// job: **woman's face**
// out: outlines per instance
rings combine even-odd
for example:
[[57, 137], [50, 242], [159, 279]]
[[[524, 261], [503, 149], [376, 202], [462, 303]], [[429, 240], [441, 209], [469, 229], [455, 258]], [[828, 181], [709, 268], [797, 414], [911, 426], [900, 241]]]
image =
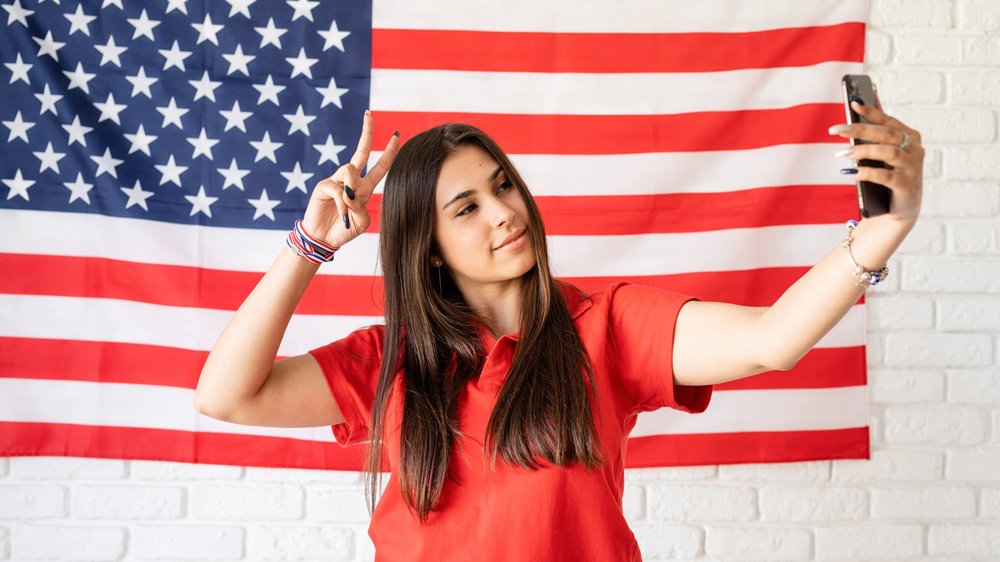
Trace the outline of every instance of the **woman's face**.
[[[528, 212], [524, 199], [494, 158], [477, 145], [468, 144], [461, 147], [443, 162], [436, 187], [434, 236], [443, 260], [462, 291], [471, 289], [478, 284], [502, 282], [520, 277], [535, 265], [535, 257], [528, 225]], [[511, 235], [519, 238], [505, 244]]]

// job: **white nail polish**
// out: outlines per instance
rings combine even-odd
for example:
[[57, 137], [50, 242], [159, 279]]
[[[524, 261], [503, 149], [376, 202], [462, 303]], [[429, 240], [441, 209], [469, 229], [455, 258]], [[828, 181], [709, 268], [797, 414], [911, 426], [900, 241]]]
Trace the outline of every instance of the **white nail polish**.
[[840, 124], [832, 126], [828, 129], [829, 134], [833, 135], [836, 134], [846, 133], [850, 127], [845, 124]]
[[834, 157], [838, 158], [842, 157], [846, 157], [852, 154], [854, 150], [852, 146], [847, 148], [843, 149], [834, 154]]

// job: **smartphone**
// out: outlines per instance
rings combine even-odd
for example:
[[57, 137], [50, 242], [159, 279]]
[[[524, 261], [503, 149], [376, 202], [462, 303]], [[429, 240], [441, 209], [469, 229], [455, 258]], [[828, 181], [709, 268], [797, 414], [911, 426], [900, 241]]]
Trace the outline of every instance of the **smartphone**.
[[[852, 109], [849, 101], [859, 101], [865, 105], [875, 107], [875, 97], [872, 83], [868, 75], [843, 75], [842, 80], [842, 86], [845, 109], [848, 123], [869, 123]], [[856, 186], [858, 199], [861, 216], [866, 218], [888, 213], [891, 196], [891, 190], [883, 185], [868, 181], [857, 181]], [[863, 159], [858, 162], [859, 166], [878, 167], [885, 168], [883, 161]], [[871, 142], [852, 138], [850, 140], [852, 146], [863, 144], [871, 144]]]

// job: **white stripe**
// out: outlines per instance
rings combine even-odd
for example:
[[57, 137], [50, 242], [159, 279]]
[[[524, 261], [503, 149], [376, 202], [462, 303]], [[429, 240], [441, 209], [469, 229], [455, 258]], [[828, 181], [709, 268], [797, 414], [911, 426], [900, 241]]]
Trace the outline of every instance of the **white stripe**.
[[[334, 442], [330, 428], [271, 428], [231, 424], [203, 416], [194, 410], [194, 390], [133, 384], [7, 378], [0, 380], [0, 394], [6, 398], [0, 402], [0, 422], [57, 423], [120, 427], [136, 427], [188, 431], [199, 431], [285, 437], [308, 440]], [[865, 387], [781, 390], [715, 390], [710, 406], [703, 414], [692, 415], [668, 409], [641, 414], [630, 436], [636, 437], [659, 434], [687, 434], [729, 432], [817, 430], [867, 426]]]
[[[0, 336], [34, 338], [43, 338], [147, 344], [195, 350], [210, 350], [233, 314], [229, 311], [169, 306], [113, 299], [0, 294]], [[314, 315], [293, 315], [277, 353], [286, 357], [303, 353], [308, 350], [341, 338], [357, 328], [383, 322], [381, 317]]]
[[663, 434], [687, 434], [776, 431], [819, 430], [864, 427], [868, 426], [867, 393], [865, 386], [812, 389], [715, 390], [708, 408], [702, 413], [695, 415], [667, 408], [641, 414], [629, 437], [638, 437]]
[[[754, 188], [808, 185], [854, 185], [838, 172], [848, 164], [848, 160], [836, 160], [832, 155], [845, 147], [846, 143], [777, 145], [747, 150], [596, 155], [513, 154], [509, 156], [534, 196], [646, 195], [680, 193], [713, 193], [732, 192]], [[368, 162], [372, 165], [383, 155], [382, 151], [373, 151]], [[377, 185], [375, 193], [383, 193], [385, 179]], [[612, 177], [615, 185], [613, 190], [602, 178]]]
[[[266, 271], [284, 246], [285, 231], [278, 231], [182, 225], [92, 214], [0, 209], [0, 252], [64, 256], [96, 257], [136, 262], [255, 272]], [[777, 226], [685, 233], [604, 236], [548, 236], [549, 251], [556, 277], [650, 275], [741, 270], [775, 267], [813, 266], [845, 236], [844, 226], [839, 224]], [[378, 275], [378, 235], [365, 233], [338, 251], [335, 262], [325, 266], [324, 272], [340, 275]]]
[[0, 393], [5, 399], [0, 402], [0, 422], [33, 422], [177, 430], [292, 438], [301, 440], [335, 442], [329, 427], [313, 428], [275, 428], [241, 425], [224, 422], [200, 414], [194, 408], [194, 390], [152, 385], [100, 382], [44, 380], [9, 378], [0, 380]]
[[633, 0], [612, 2], [605, 0], [516, 0], [499, 2], [495, 0], [470, 0], [458, 4], [450, 0], [374, 0], [372, 24], [374, 28], [566, 32], [625, 33], [677, 32], [740, 32], [795, 27], [822, 26], [854, 21], [863, 22], [868, 11], [866, 0], [705, 0]]
[[[0, 294], [0, 337], [60, 339], [145, 344], [196, 350], [210, 350], [233, 312], [168, 306], [112, 299]], [[345, 336], [355, 329], [384, 321], [379, 317], [313, 315], [293, 315], [279, 349], [279, 354], [285, 356], [297, 355]], [[865, 330], [863, 305], [856, 304], [815, 347], [822, 348], [864, 346]]]
[[842, 103], [840, 77], [844, 74], [856, 74], [862, 71], [862, 63], [827, 62], [811, 66], [694, 73], [577, 73], [495, 72], [373, 69], [370, 107], [375, 111], [438, 112], [461, 112], [495, 114], [633, 115], [666, 114], [712, 111], [733, 111], [782, 108], [811, 103]]

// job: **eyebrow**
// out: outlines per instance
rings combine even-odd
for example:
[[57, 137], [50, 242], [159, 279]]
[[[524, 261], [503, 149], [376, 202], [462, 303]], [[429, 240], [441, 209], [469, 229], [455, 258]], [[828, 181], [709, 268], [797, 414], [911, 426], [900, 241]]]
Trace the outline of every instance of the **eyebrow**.
[[[442, 208], [444, 210], [453, 203], [461, 199], [469, 196], [475, 193], [473, 190], [465, 190], [458, 194], [446, 203]], [[497, 167], [488, 178], [490, 182], [493, 182], [499, 175], [502, 170], [502, 166], [497, 166]]]

